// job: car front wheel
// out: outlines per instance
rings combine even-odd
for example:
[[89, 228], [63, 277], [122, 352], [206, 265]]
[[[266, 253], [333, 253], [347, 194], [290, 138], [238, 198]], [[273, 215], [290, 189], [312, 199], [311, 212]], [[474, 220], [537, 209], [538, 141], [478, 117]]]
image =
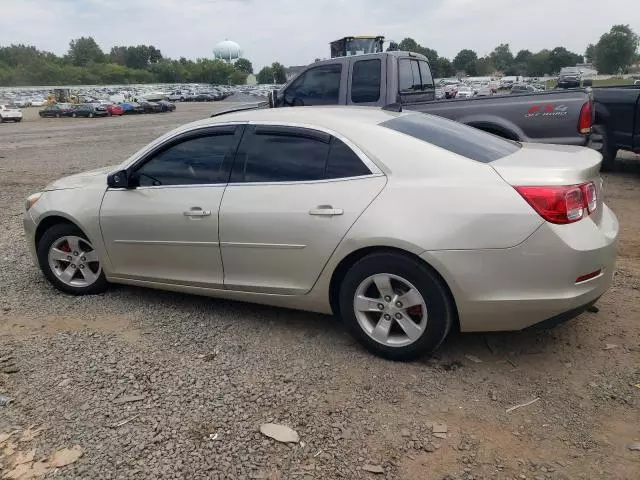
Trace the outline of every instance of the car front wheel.
[[77, 295], [83, 295], [101, 293], [106, 289], [107, 284], [97, 252], [81, 230], [72, 224], [59, 224], [51, 227], [45, 232], [37, 246], [37, 253], [39, 265], [46, 278], [58, 289], [66, 293]]
[[427, 266], [403, 254], [381, 252], [366, 256], [353, 265], [345, 276], [340, 288], [340, 309], [342, 318], [350, 332], [372, 353], [391, 360], [410, 361], [435, 351], [445, 339], [454, 321], [454, 308], [446, 287], [438, 275]]

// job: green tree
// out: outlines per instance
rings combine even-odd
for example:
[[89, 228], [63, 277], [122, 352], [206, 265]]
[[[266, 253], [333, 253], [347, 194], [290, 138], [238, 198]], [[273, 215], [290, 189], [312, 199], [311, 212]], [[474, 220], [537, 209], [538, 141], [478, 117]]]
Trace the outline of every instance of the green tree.
[[79, 37], [81, 38], [71, 40], [69, 44], [68, 57], [73, 65], [78, 66], [87, 66], [90, 62], [101, 63], [105, 61], [105, 56], [101, 49], [92, 37]]
[[494, 72], [495, 68], [492, 64], [490, 59], [487, 57], [482, 57], [475, 60], [475, 65], [476, 75], [481, 76], [490, 76]]
[[514, 60], [509, 44], [501, 44], [493, 50], [489, 56], [491, 62], [497, 70], [505, 72], [513, 66]]
[[270, 84], [274, 83], [274, 78], [273, 69], [269, 66], [264, 66], [259, 72], [256, 77], [259, 84]]
[[582, 56], [569, 51], [563, 47], [556, 47], [549, 53], [548, 67], [549, 69], [546, 73], [554, 74], [559, 72], [563, 67], [572, 66], [582, 62]]
[[532, 55], [529, 58], [526, 63], [526, 74], [530, 76], [542, 76], [550, 72], [551, 68], [549, 62], [551, 51], [544, 49]]
[[625, 70], [632, 64], [636, 57], [639, 40], [634, 31], [627, 25], [614, 25], [609, 32], [602, 35], [599, 40], [595, 48], [595, 60], [597, 69], [601, 72], [613, 74], [621, 72]]
[[585, 52], [584, 56], [586, 61], [590, 63], [595, 61], [595, 57], [596, 47], [594, 44], [589, 44], [586, 49]]
[[433, 74], [434, 77], [441, 78], [445, 78], [454, 76], [456, 72], [450, 60], [443, 57], [439, 57], [437, 61], [437, 68]]
[[252, 74], [253, 72], [253, 67], [251, 62], [247, 59], [243, 58], [240, 58], [235, 61], [234, 65], [236, 69], [242, 72], [244, 72], [248, 74]]
[[275, 80], [275, 83], [280, 84], [286, 83], [286, 74], [284, 66], [278, 62], [274, 62], [271, 66], [273, 76]]
[[475, 63], [478, 57], [475, 51], [468, 49], [462, 49], [456, 56], [453, 60], [453, 64], [454, 68], [458, 71], [464, 71], [467, 75], [474, 76], [478, 73], [476, 73], [477, 68]]

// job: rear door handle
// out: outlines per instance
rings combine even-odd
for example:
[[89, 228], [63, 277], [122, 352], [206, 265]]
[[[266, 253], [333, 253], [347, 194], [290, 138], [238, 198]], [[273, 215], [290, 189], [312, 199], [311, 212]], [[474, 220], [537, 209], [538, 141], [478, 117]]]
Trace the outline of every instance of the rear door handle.
[[309, 213], [311, 215], [334, 216], [339, 215], [343, 215], [344, 212], [343, 209], [338, 208], [334, 208], [329, 205], [322, 205], [310, 210]]
[[199, 207], [193, 207], [188, 211], [184, 211], [183, 214], [184, 216], [193, 217], [201, 217], [208, 216], [212, 215], [210, 210], [203, 210]]

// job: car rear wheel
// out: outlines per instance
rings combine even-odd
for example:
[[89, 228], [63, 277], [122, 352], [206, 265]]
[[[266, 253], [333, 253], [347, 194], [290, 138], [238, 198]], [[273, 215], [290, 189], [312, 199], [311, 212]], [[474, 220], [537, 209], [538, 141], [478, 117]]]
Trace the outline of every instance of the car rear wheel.
[[72, 112], [72, 117], [75, 118], [77, 118], [77, 114], [74, 112], [73, 114]]
[[340, 286], [340, 309], [342, 318], [350, 332], [372, 353], [391, 360], [410, 361], [435, 351], [445, 339], [454, 321], [454, 309], [446, 287], [438, 275], [425, 265], [407, 256], [394, 253], [381, 252], [366, 256], [351, 267]]
[[60, 118], [62, 116], [58, 113], [56, 113], [55, 116], [56, 118]]
[[93, 118], [94, 116], [93, 112], [90, 112], [88, 115], [89, 118]]
[[83, 295], [101, 293], [106, 289], [107, 284], [97, 252], [81, 230], [72, 224], [59, 224], [51, 227], [45, 232], [37, 246], [37, 253], [39, 265], [44, 275], [58, 290], [75, 295]]

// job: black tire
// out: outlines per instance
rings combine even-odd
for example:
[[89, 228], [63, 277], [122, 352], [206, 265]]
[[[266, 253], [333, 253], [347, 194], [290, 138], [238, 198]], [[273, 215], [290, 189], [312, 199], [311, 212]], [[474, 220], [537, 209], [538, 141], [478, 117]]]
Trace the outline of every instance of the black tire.
[[84, 287], [76, 287], [68, 285], [59, 280], [56, 275], [51, 269], [48, 259], [49, 250], [53, 244], [63, 237], [68, 236], [76, 236], [88, 240], [82, 231], [74, 225], [67, 223], [53, 225], [44, 233], [37, 246], [37, 254], [39, 266], [44, 275], [55, 288], [65, 293], [75, 295], [89, 295], [101, 293], [105, 291], [108, 285], [103, 271], [100, 271], [98, 278], [94, 283]]
[[22, 118], [17, 118], [13, 121], [17, 123], [18, 123], [22, 121]]
[[[391, 360], [402, 361], [411, 361], [435, 351], [442, 343], [451, 329], [455, 318], [455, 309], [446, 286], [438, 275], [432, 269], [407, 255], [387, 252], [369, 254], [353, 265], [346, 274], [340, 286], [339, 299], [341, 317], [350, 333], [366, 348], [372, 353]], [[409, 345], [396, 347], [388, 346], [373, 339], [360, 325], [354, 311], [354, 297], [359, 285], [370, 276], [384, 273], [398, 276], [410, 282], [421, 293], [427, 308], [427, 323], [422, 335]]]
[[601, 166], [601, 171], [611, 171], [614, 169], [617, 156], [617, 150], [610, 140], [610, 136], [605, 126], [597, 124], [593, 126], [593, 132], [594, 136], [598, 137], [602, 145], [600, 152], [603, 158]]
[[93, 118], [94, 116], [94, 115], [91, 111], [88, 115], [89, 118]]
[[75, 118], [77, 118], [77, 113], [73, 112], [75, 113], [72, 113], [72, 117]]
[[60, 113], [56, 113], [55, 116], [56, 118], [60, 118], [61, 117]]

